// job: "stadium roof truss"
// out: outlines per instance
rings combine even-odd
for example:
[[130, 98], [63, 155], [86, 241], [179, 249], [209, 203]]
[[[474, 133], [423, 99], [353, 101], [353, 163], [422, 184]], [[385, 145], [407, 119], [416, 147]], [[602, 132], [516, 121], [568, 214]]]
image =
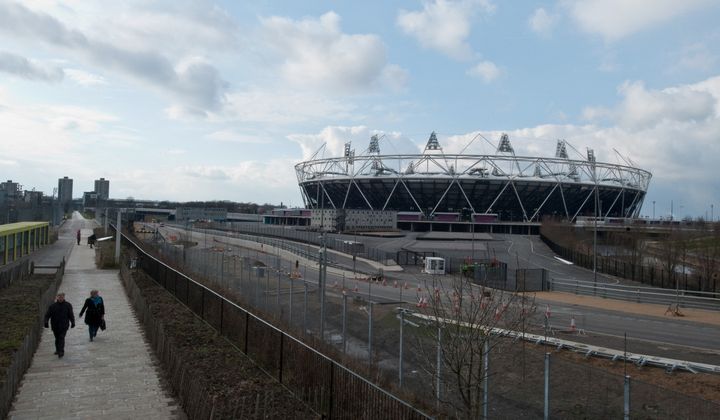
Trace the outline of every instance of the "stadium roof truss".
[[441, 149], [426, 150], [423, 154], [379, 155], [379, 149], [368, 155], [358, 156], [347, 152], [345, 157], [310, 160], [297, 164], [295, 168], [303, 199], [308, 208], [342, 208], [408, 211], [422, 212], [428, 219], [438, 212], [459, 211], [466, 208], [475, 213], [496, 213], [503, 219], [526, 221], [538, 221], [541, 216], [550, 214], [573, 220], [579, 215], [598, 214], [603, 216], [634, 217], [638, 215], [651, 178], [650, 172], [630, 166], [596, 162], [592, 151], [588, 152], [589, 161], [568, 159], [563, 145], [562, 156], [553, 158], [514, 156], [513, 152], [489, 155], [444, 154]]

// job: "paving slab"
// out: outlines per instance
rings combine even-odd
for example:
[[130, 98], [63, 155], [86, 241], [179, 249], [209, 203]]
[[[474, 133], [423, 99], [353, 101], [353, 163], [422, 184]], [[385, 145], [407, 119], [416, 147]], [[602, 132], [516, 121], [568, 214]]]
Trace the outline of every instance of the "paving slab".
[[[76, 327], [67, 332], [64, 358], [54, 356], [54, 337], [49, 329], [44, 330], [39, 347], [27, 372], [22, 381], [8, 418], [14, 420], [28, 419], [69, 418], [137, 419], [142, 418], [165, 419], [186, 419], [177, 401], [163, 386], [159, 365], [147, 343], [121, 283], [118, 270], [99, 270], [95, 268], [95, 251], [84, 244], [72, 246], [60, 290], [66, 293], [66, 300], [72, 304], [76, 318]], [[91, 289], [98, 289], [105, 302], [108, 330], [99, 332], [94, 341], [90, 343], [87, 327], [78, 315]], [[89, 236], [91, 224], [86, 222], [87, 228], [82, 229], [83, 238]]]

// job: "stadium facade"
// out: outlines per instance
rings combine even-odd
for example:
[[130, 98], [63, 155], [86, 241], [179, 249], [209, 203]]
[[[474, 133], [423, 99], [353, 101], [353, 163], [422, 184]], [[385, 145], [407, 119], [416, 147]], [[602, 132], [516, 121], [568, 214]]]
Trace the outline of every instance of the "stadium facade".
[[[638, 217], [652, 174], [635, 166], [597, 162], [593, 150], [589, 149], [585, 158], [564, 140], [558, 140], [554, 157], [516, 156], [508, 135], [502, 134], [494, 155], [460, 154], [445, 154], [433, 131], [422, 154], [402, 154], [384, 155], [380, 153], [379, 136], [373, 135], [366, 153], [356, 156], [349, 143], [345, 144], [344, 157], [313, 159], [295, 165], [298, 182], [306, 207], [312, 209], [362, 209], [398, 212], [398, 220], [424, 220], [491, 221], [537, 222], [547, 215], [573, 221], [578, 217], [598, 215], [604, 217]], [[575, 150], [582, 159], [568, 158], [568, 149]]]

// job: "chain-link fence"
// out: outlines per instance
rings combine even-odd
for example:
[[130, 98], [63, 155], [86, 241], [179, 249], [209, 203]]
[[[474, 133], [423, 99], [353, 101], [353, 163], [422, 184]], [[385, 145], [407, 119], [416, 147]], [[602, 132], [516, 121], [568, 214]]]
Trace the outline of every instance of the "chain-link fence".
[[[396, 310], [400, 302], [388, 302], [367, 288], [358, 291], [354, 280], [344, 279], [327, 281], [325, 297], [320, 294], [318, 264], [314, 262], [285, 261], [280, 251], [283, 240], [265, 238], [253, 247], [223, 244], [211, 248], [181, 247], [158, 243], [157, 252], [162, 259], [189, 276], [185, 276], [146, 256], [141, 264], [154, 278], [261, 365], [319, 411], [340, 416], [374, 416], [400, 418], [416, 415], [404, 405], [363, 379], [252, 314], [256, 311], [288, 331], [295, 331], [307, 339], [322, 337], [348, 364], [365, 364], [374, 369], [373, 382], [384, 384], [387, 389], [402, 389], [405, 400], [427, 407], [435, 407], [437, 393], [432, 336], [422, 322], [406, 322], [402, 357], [400, 351], [400, 324]], [[720, 413], [719, 404], [686, 396], [677, 392], [631, 379], [629, 405], [625, 404], [625, 381], [623, 376], [586, 363], [569, 361], [563, 354], [552, 352], [548, 371], [545, 367], [545, 348], [507, 338], [496, 338], [502, 345], [493, 346], [489, 354], [488, 413], [491, 418], [541, 417], [546, 409], [553, 418], [619, 418], [628, 407], [634, 415], [653, 418], [712, 418], [713, 409]], [[462, 401], [456, 393], [451, 370], [442, 367], [439, 412], [455, 416]], [[523, 270], [517, 277], [520, 283], [544, 285], [546, 274]], [[406, 299], [428, 293], [429, 285], [423, 285], [422, 293], [415, 287], [401, 289]], [[400, 359], [404, 364], [402, 387], [398, 378]], [[240, 302], [252, 311], [232, 304], [228, 299]], [[395, 410], [391, 416], [382, 411], [387, 406]], [[394, 287], [377, 282], [372, 287]], [[224, 298], [212, 290], [223, 290]], [[189, 279], [198, 278], [205, 286]]]
[[[162, 243], [157, 250], [158, 257], [170, 264], [166, 264], [145, 251], [135, 242], [130, 242], [141, 256], [132, 264], [142, 269], [219, 332], [230, 340], [267, 372], [289, 388], [318, 412], [332, 418], [348, 418], [352, 417], [413, 419], [426, 417], [423, 413], [254, 314], [217, 293], [212, 289], [224, 289], [228, 295], [238, 294], [257, 311], [265, 313], [267, 317], [286, 320], [290, 325], [302, 325], [303, 331], [318, 330], [317, 293], [312, 293], [306, 281], [299, 280], [301, 270], [306, 271], [309, 267], [296, 267], [290, 272], [284, 271], [280, 261], [276, 259], [277, 267], [272, 267], [273, 256], [259, 251], [219, 251], [213, 248], [197, 249], [183, 249]], [[207, 286], [193, 280], [177, 270], [184, 268], [191, 276], [203, 279]], [[296, 304], [291, 297], [302, 296]]]

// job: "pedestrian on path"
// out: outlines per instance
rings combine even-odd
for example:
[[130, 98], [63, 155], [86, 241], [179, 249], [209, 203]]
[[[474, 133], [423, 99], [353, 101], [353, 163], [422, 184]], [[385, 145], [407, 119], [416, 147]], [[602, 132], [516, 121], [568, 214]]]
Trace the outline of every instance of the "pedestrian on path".
[[81, 233], [80, 229], [78, 229], [76, 234], [77, 244], [78, 245], [80, 245], [81, 239]]
[[97, 239], [97, 236], [93, 233], [92, 235], [88, 237], [88, 244], [90, 248], [94, 248], [93, 247]]
[[86, 299], [83, 307], [78, 317], [83, 317], [83, 313], [85, 313], [85, 322], [88, 326], [89, 336], [89, 340], [92, 342], [97, 333], [98, 329], [104, 321], [104, 317], [105, 311], [103, 298], [99, 294], [98, 290], [95, 289], [90, 291], [91, 296]]
[[75, 325], [74, 311], [71, 304], [65, 300], [65, 293], [58, 293], [55, 302], [49, 306], [44, 317], [44, 327], [48, 328], [50, 322], [55, 339], [55, 354], [61, 359], [64, 355], [65, 336], [69, 326], [74, 329]]

